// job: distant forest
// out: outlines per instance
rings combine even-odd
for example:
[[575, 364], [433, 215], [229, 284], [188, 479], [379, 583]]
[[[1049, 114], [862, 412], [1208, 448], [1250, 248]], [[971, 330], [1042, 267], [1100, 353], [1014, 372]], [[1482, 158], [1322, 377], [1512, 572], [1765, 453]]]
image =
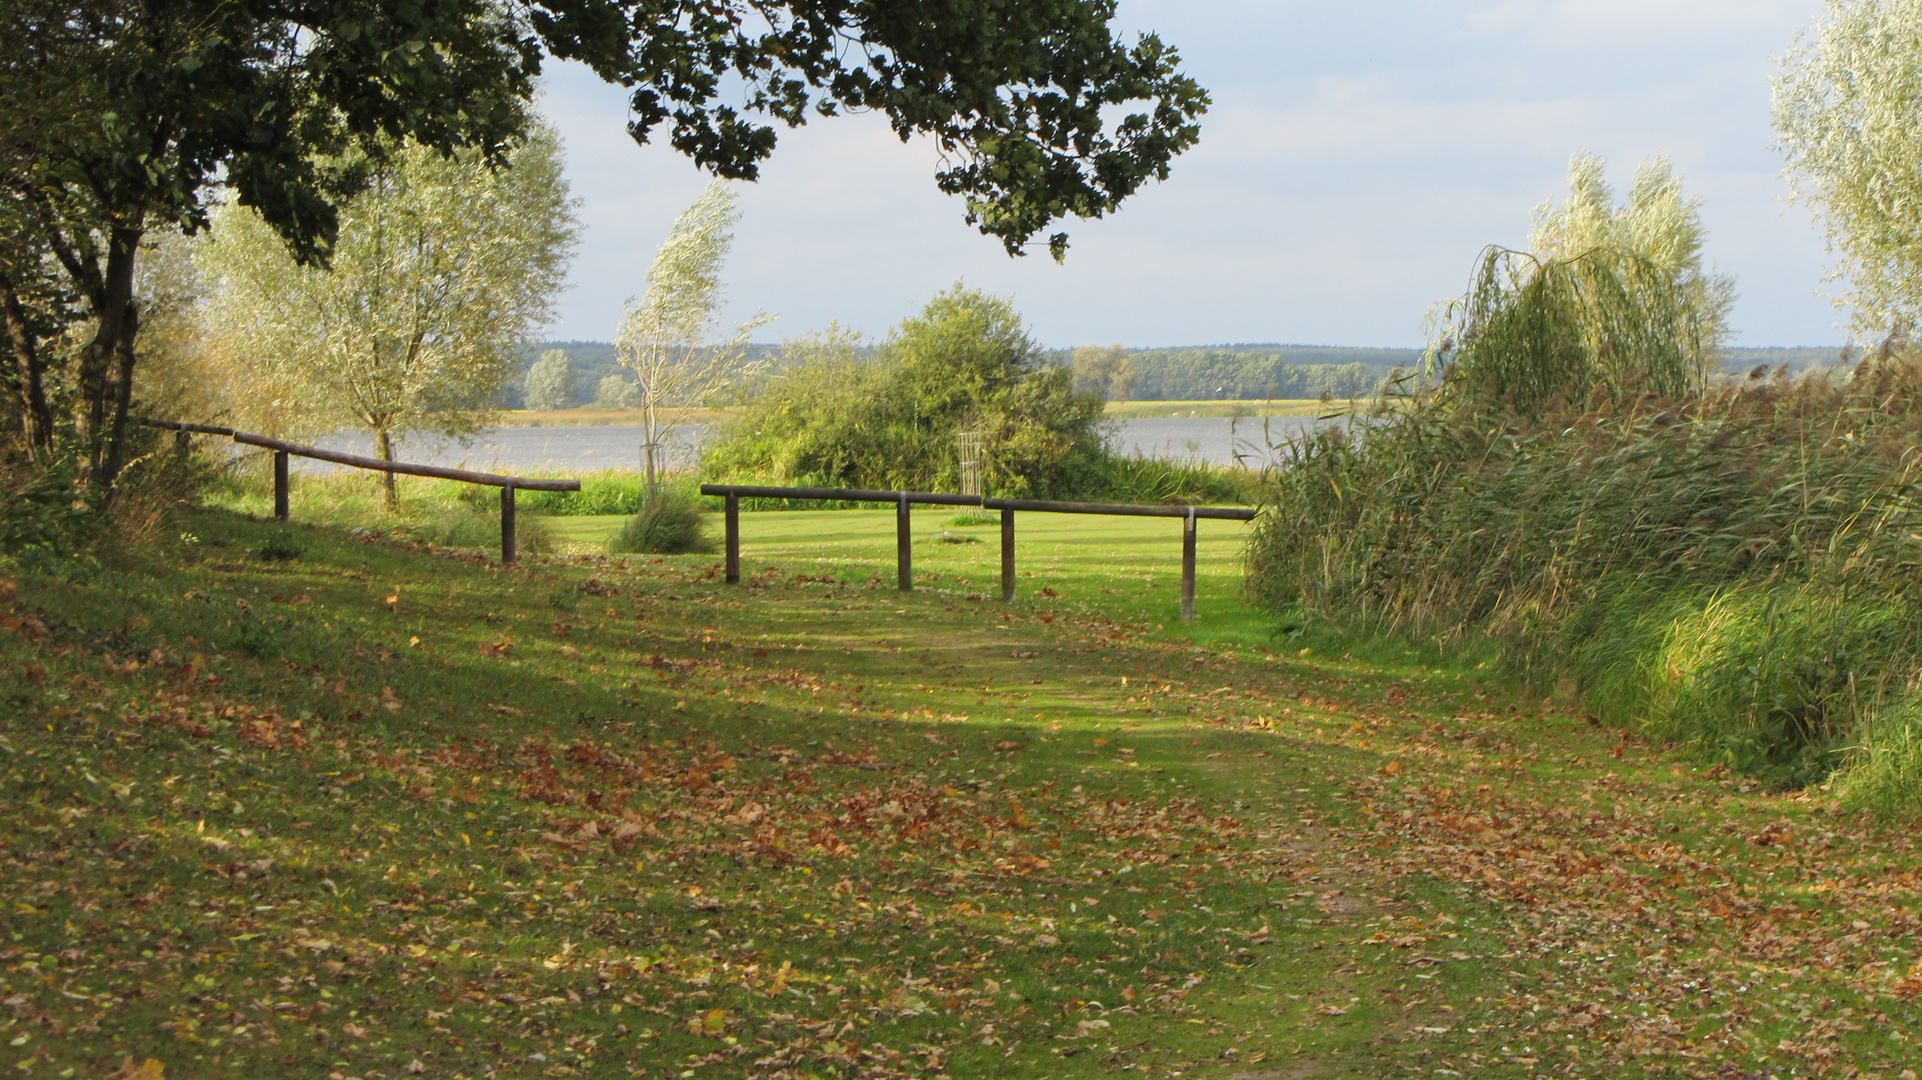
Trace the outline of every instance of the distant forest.
[[[1419, 349], [1312, 346], [1281, 344], [1234, 344], [1230, 345], [1126, 350], [1133, 369], [1133, 386], [1128, 396], [1135, 400], [1245, 400], [1347, 398], [1369, 395], [1396, 367], [1416, 368], [1423, 353]], [[527, 349], [520, 365], [523, 373], [544, 349], [561, 349], [568, 353], [577, 371], [578, 405], [591, 404], [600, 381], [607, 375], [623, 373], [610, 342], [558, 341]], [[1839, 347], [1763, 348], [1729, 348], [1723, 369], [1728, 374], [1744, 374], [1761, 365], [1776, 368], [1785, 364], [1794, 372], [1846, 362]], [[521, 380], [512, 380], [502, 401], [505, 408], [521, 408]], [[1072, 350], [1060, 350], [1049, 355], [1064, 366], [1073, 362]], [[764, 356], [778, 353], [779, 345], [767, 344], [752, 347]]]

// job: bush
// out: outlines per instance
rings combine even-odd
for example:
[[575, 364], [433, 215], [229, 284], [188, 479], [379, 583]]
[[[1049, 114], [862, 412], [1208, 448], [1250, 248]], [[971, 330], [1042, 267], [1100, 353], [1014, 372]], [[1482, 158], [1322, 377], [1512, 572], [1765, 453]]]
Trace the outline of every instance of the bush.
[[72, 459], [63, 459], [46, 468], [24, 466], [0, 471], [0, 558], [29, 568], [58, 572], [64, 568], [92, 563], [91, 546], [103, 535], [108, 523], [92, 500], [76, 496], [75, 468]]
[[653, 502], [631, 518], [609, 541], [610, 553], [685, 554], [712, 552], [715, 547], [703, 530], [705, 511], [697, 502], [677, 492], [663, 490]]
[[264, 561], [290, 561], [299, 559], [305, 552], [305, 547], [291, 531], [286, 529], [280, 529], [273, 532], [255, 552], [256, 557]]
[[1005, 497], [1067, 497], [1084, 491], [1084, 480], [1107, 456], [1102, 439], [1102, 402], [1098, 395], [1074, 393], [1072, 370], [1050, 363], [1007, 301], [958, 286], [935, 297], [919, 315], [904, 321], [872, 359], [857, 359], [853, 342], [841, 336], [790, 345], [781, 376], [763, 386], [724, 437], [704, 455], [704, 471], [715, 480], [752, 479], [770, 483], [887, 490], [954, 491], [960, 489], [958, 433], [980, 431], [988, 448], [982, 474], [984, 490]]

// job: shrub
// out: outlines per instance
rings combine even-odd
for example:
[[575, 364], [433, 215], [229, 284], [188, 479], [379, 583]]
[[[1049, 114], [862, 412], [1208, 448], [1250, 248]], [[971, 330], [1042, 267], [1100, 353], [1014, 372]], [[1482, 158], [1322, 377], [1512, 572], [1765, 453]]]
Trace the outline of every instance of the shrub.
[[983, 470], [983, 490], [1006, 497], [1065, 497], [1082, 491], [1081, 480], [1105, 458], [1101, 429], [1103, 405], [1098, 395], [1074, 393], [1072, 371], [1049, 362], [1007, 301], [958, 286], [935, 297], [920, 314], [901, 323], [872, 359], [858, 359], [851, 339], [831, 334], [815, 342], [791, 343], [781, 376], [761, 386], [727, 434], [704, 455], [704, 471], [715, 479], [752, 478], [774, 483], [888, 490], [954, 491], [959, 489], [958, 432], [981, 431], [988, 447]]
[[677, 492], [665, 490], [624, 525], [609, 541], [609, 550], [614, 553], [675, 554], [707, 553], [715, 549], [703, 529], [705, 511], [697, 502]]
[[298, 559], [305, 554], [305, 548], [290, 530], [281, 529], [273, 532], [255, 552], [256, 557], [264, 561], [289, 561]]

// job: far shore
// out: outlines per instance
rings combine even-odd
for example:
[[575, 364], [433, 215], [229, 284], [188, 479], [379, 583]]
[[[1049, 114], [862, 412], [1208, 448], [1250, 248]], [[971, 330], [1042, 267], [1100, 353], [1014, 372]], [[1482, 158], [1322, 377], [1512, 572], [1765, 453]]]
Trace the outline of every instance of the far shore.
[[[1349, 401], [1325, 402], [1313, 399], [1282, 399], [1260, 401], [1238, 400], [1167, 401], [1111, 401], [1106, 404], [1106, 416], [1119, 419], [1191, 417], [1278, 417], [1311, 416], [1348, 407]], [[641, 410], [586, 407], [568, 410], [505, 410], [498, 414], [500, 427], [563, 427], [640, 426], [644, 417]], [[733, 417], [735, 409], [662, 409], [656, 414], [662, 421], [675, 424], [709, 424]]]

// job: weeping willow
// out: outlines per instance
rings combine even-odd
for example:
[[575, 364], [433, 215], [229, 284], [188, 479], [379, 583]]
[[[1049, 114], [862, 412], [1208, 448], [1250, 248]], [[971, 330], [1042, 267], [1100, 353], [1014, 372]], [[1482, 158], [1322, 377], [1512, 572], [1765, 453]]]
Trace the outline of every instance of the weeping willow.
[[1582, 401], [1598, 389], [1620, 401], [1647, 393], [1676, 398], [1702, 389], [1715, 337], [1665, 271], [1649, 259], [1624, 251], [1593, 249], [1574, 256], [1544, 258], [1499, 247], [1485, 249], [1466, 296], [1442, 304], [1428, 362], [1431, 373], [1440, 376], [1446, 395], [1461, 401], [1503, 403], [1521, 412], [1534, 412], [1556, 397]]

